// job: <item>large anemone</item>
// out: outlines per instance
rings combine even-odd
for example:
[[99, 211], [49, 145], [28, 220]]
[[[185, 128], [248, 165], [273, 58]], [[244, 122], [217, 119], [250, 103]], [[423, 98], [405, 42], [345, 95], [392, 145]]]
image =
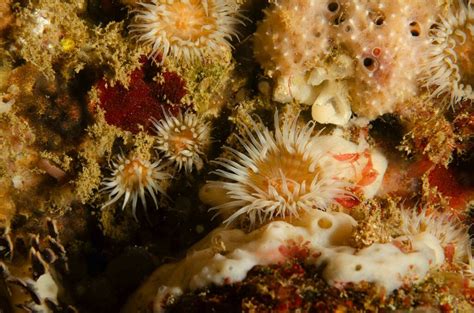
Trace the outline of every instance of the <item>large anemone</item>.
[[239, 22], [237, 10], [237, 6], [234, 1], [228, 0], [153, 0], [152, 3], [140, 3], [141, 7], [138, 11], [131, 26], [131, 32], [136, 33], [139, 41], [151, 46], [152, 57], [160, 55], [164, 58], [170, 56], [178, 60], [189, 62], [201, 59], [207, 54], [218, 55], [225, 49], [229, 47], [229, 40], [237, 34], [235, 27]]
[[249, 129], [243, 125], [245, 135], [237, 138], [245, 150], [245, 154], [230, 147], [226, 148], [230, 154], [231, 158], [221, 158], [213, 162], [223, 167], [215, 172], [228, 181], [224, 182], [211, 182], [215, 187], [224, 189], [229, 201], [214, 208], [227, 212], [232, 212], [225, 222], [230, 223], [242, 217], [247, 220], [252, 227], [255, 223], [262, 223], [276, 217], [298, 216], [302, 212], [317, 209], [324, 209], [337, 200], [348, 195], [346, 188], [347, 184], [338, 178], [340, 167], [328, 165], [321, 166], [321, 162], [329, 155], [322, 150], [318, 149], [318, 137], [313, 135], [314, 123], [310, 122], [302, 127], [298, 126], [297, 118], [286, 120], [280, 125], [277, 113], [275, 119], [275, 132], [271, 133], [268, 128], [261, 130], [256, 127]]
[[441, 21], [433, 25], [431, 31], [431, 44], [426, 64], [424, 66], [424, 73], [421, 78], [425, 86], [430, 88], [430, 93], [433, 98], [441, 97], [452, 105], [462, 100], [470, 99], [474, 100], [473, 84], [474, 80], [474, 13], [473, 4], [470, 0], [466, 5], [462, 0], [459, 0], [457, 5], [452, 5], [446, 17], [441, 18]]

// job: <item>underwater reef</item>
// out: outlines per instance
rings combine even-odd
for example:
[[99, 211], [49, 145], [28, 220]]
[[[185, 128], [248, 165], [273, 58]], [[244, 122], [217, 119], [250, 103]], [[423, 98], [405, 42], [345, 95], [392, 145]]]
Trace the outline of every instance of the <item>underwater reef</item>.
[[474, 217], [474, 0], [2, 0], [0, 4], [0, 312], [70, 313], [255, 312], [474, 312], [473, 240]]

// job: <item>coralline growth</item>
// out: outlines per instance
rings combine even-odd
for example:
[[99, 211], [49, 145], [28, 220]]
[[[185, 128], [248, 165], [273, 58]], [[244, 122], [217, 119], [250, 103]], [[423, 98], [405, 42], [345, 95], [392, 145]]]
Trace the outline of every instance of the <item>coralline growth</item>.
[[313, 118], [320, 123], [347, 124], [352, 112], [371, 119], [388, 112], [393, 112], [397, 105], [418, 94], [417, 76], [421, 70], [419, 65], [430, 42], [428, 35], [429, 27], [434, 23], [438, 9], [437, 5], [427, 6], [401, 1], [353, 1], [341, 0], [327, 1], [300, 0], [296, 1], [279, 1], [265, 10], [265, 17], [255, 33], [254, 54], [268, 76], [272, 77], [275, 83], [273, 95], [274, 100], [285, 103], [295, 100], [301, 103], [313, 106]]

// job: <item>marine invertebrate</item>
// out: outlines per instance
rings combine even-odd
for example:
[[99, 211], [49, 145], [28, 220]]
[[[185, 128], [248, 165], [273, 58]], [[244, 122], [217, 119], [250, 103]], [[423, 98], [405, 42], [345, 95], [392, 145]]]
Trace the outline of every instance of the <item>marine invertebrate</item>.
[[161, 165], [159, 161], [152, 163], [145, 159], [138, 157], [126, 157], [121, 153], [112, 163], [112, 171], [111, 175], [103, 180], [101, 192], [108, 194], [109, 200], [101, 207], [103, 208], [112, 204], [118, 201], [123, 197], [122, 210], [131, 202], [133, 216], [137, 221], [136, 210], [138, 198], [146, 210], [146, 194], [152, 197], [155, 207], [159, 205], [155, 194], [159, 193], [166, 195], [164, 188], [159, 184], [170, 176], [163, 170], [166, 165]]
[[[231, 288], [227, 285], [221, 286], [214, 286], [186, 292], [175, 301], [171, 301], [165, 307], [166, 312], [176, 313], [185, 311], [189, 313], [199, 313], [205, 311], [218, 311], [223, 307], [232, 307], [227, 313], [240, 313], [242, 308], [251, 308], [257, 312], [292, 312], [296, 311], [309, 312], [365, 312], [369, 310], [424, 311], [438, 312], [443, 310], [448, 311], [470, 312], [472, 308], [469, 302], [469, 289], [463, 287], [464, 276], [457, 274], [442, 272], [435, 272], [421, 283], [414, 286], [410, 285], [403, 286], [399, 292], [388, 296], [380, 294], [380, 287], [373, 283], [348, 284], [341, 293], [340, 288], [328, 285], [322, 277], [318, 267], [295, 258], [282, 263], [262, 266], [256, 266], [249, 272], [244, 280], [236, 283]], [[241, 306], [231, 305], [238, 302]], [[448, 282], [443, 275], [450, 278]], [[449, 306], [445, 301], [449, 298]], [[306, 247], [296, 247], [303, 250]], [[377, 306], [372, 306], [375, 301]]]
[[431, 42], [421, 78], [423, 85], [429, 89], [432, 98], [442, 97], [446, 103], [452, 105], [464, 99], [474, 100], [473, 81], [474, 83], [474, 64], [473, 60], [474, 46], [474, 10], [472, 1], [467, 1], [459, 0], [451, 5], [447, 16], [441, 16], [439, 22], [433, 24], [431, 31]]
[[[16, 229], [14, 234], [7, 233], [2, 235], [2, 241], [7, 235], [11, 244], [7, 247], [2, 247], [2, 261], [0, 261], [0, 275], [8, 291], [7, 305], [2, 301], [2, 308], [10, 307], [21, 310], [21, 312], [77, 312], [74, 307], [64, 302], [65, 296], [60, 277], [68, 271], [68, 259], [65, 247], [61, 242], [56, 221], [47, 217], [46, 222], [47, 234], [33, 233], [24, 229]], [[3, 297], [4, 287], [1, 292]]]
[[27, 5], [21, 8], [16, 18], [16, 24], [12, 31], [12, 35], [18, 48], [16, 52], [22, 58], [38, 67], [48, 78], [52, 80], [58, 67], [68, 74], [79, 71], [84, 66], [84, 62], [80, 59], [83, 55], [83, 48], [91, 39], [87, 23], [78, 16], [80, 12], [81, 1], [72, 1], [49, 0], [45, 1], [28, 1]]
[[158, 82], [150, 81], [146, 78], [148, 73], [154, 74], [158, 71], [148, 63], [144, 63], [142, 67], [133, 71], [130, 76], [130, 83], [128, 88], [119, 83], [114, 86], [109, 86], [106, 80], [102, 80], [96, 85], [99, 92], [99, 105], [105, 112], [105, 120], [110, 124], [133, 133], [137, 133], [142, 126], [144, 130], [151, 130], [152, 127], [151, 118], [159, 120], [163, 117], [163, 111], [174, 113], [178, 110], [175, 106], [179, 104], [186, 93], [184, 80], [174, 72], [166, 72], [160, 73], [162, 79]]
[[229, 0], [178, 0], [174, 1], [154, 0], [150, 3], [139, 2], [141, 8], [136, 10], [136, 15], [130, 31], [136, 34], [139, 41], [151, 46], [151, 55], [156, 58], [159, 54], [163, 59], [169, 56], [187, 62], [203, 59], [206, 54], [218, 55], [221, 51], [229, 48], [229, 40], [237, 34], [235, 27], [239, 22], [236, 3]]
[[345, 188], [350, 185], [338, 178], [341, 173], [340, 168], [333, 163], [323, 167], [319, 164], [327, 155], [317, 148], [318, 143], [313, 134], [314, 124], [310, 122], [302, 127], [298, 126], [297, 118], [286, 120], [280, 125], [278, 114], [275, 114], [274, 120], [275, 126], [275, 133], [271, 134], [267, 128], [261, 130], [255, 127], [251, 130], [244, 126], [245, 136], [237, 138], [245, 150], [246, 154], [229, 147], [227, 149], [234, 159], [222, 158], [212, 162], [222, 166], [214, 172], [230, 182], [215, 182], [217, 188], [223, 188], [230, 201], [214, 208], [224, 210], [236, 210], [227, 218], [226, 222], [230, 223], [243, 216], [247, 217], [251, 225], [263, 222], [275, 217], [297, 216], [303, 211], [310, 211], [316, 208], [323, 209], [340, 198], [348, 197], [349, 193]]
[[433, 235], [440, 241], [440, 245], [444, 248], [446, 256], [450, 262], [454, 261], [456, 262], [469, 264], [472, 260], [471, 249], [471, 242], [467, 227], [454, 216], [446, 213], [440, 213], [428, 209], [424, 209], [420, 211], [416, 210], [406, 210], [401, 210], [401, 222], [400, 229], [401, 233], [408, 235], [416, 235], [423, 232], [427, 232]]
[[199, 171], [203, 165], [203, 157], [210, 140], [209, 134], [210, 130], [209, 124], [200, 119], [196, 114], [190, 112], [180, 113], [175, 117], [165, 112], [164, 113], [164, 118], [160, 120], [153, 120], [153, 124], [155, 128], [157, 140], [156, 149], [163, 153], [166, 159], [170, 160], [174, 164], [179, 172], [183, 167], [186, 173], [191, 173], [194, 167]]
[[428, 32], [439, 10], [439, 5], [422, 6], [414, 2], [409, 3], [402, 1], [354, 1], [350, 0], [332, 1], [288, 0], [275, 2], [265, 11], [266, 15], [256, 31], [254, 50], [255, 58], [262, 66], [266, 74], [274, 79], [275, 85], [273, 96], [276, 101], [286, 103], [295, 100], [300, 103], [313, 106], [313, 118], [319, 122], [343, 125], [350, 119], [352, 109], [357, 115], [372, 119], [382, 114], [395, 111], [397, 106], [418, 93], [417, 76], [421, 70], [419, 61], [424, 55], [424, 51], [429, 44]]
[[2, 33], [9, 25], [14, 19], [10, 6], [11, 6], [11, 0], [7, 0], [0, 3], [0, 33]]
[[415, 102], [405, 114], [403, 118], [406, 122], [409, 132], [404, 135], [401, 145], [397, 149], [413, 154], [420, 153], [436, 164], [442, 164], [446, 166], [451, 162], [453, 152], [456, 147], [456, 135], [454, 131], [453, 126], [446, 118], [443, 114], [443, 111], [430, 101], [424, 101]]
[[295, 258], [295, 244], [301, 251], [296, 251], [307, 264], [313, 264], [321, 269], [321, 275], [328, 285], [345, 290], [348, 285], [362, 283], [371, 283], [384, 288], [385, 295], [389, 295], [396, 289], [404, 285], [412, 285], [421, 281], [431, 268], [439, 267], [444, 262], [444, 253], [437, 239], [429, 233], [425, 233], [410, 237], [413, 249], [409, 251], [402, 251], [392, 242], [382, 244], [376, 243], [359, 250], [347, 245], [357, 223], [349, 214], [314, 210], [296, 223], [281, 221], [273, 221], [249, 233], [236, 229], [218, 228], [207, 236], [181, 261], [158, 268], [127, 305], [123, 312], [135, 312], [144, 307], [153, 307], [153, 313], [163, 312], [168, 300], [178, 297], [188, 290], [197, 290], [212, 285], [218, 286], [234, 284], [243, 281], [254, 266], [284, 263], [286, 260]]
[[18, 93], [17, 89], [19, 88], [14, 85], [11, 85], [8, 89], [6, 93], [0, 92], [0, 114], [8, 112], [12, 109], [11, 108], [15, 102], [15, 98], [14, 96]]

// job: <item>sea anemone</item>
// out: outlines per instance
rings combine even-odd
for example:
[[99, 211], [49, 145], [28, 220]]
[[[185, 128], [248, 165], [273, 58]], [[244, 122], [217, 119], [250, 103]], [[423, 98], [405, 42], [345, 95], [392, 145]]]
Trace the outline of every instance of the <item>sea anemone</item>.
[[226, 0], [178, 0], [174, 1], [154, 0], [150, 3], [139, 3], [141, 6], [131, 26], [131, 33], [137, 33], [138, 41], [151, 45], [151, 55], [155, 57], [161, 55], [163, 59], [169, 55], [178, 60], [189, 62], [201, 59], [207, 54], [218, 54], [222, 48], [228, 48], [230, 39], [237, 34], [235, 26], [239, 21], [237, 14], [237, 6], [234, 1]]
[[318, 149], [318, 143], [317, 136], [313, 136], [314, 123], [310, 122], [302, 127], [298, 126], [297, 118], [286, 120], [280, 127], [278, 114], [274, 115], [275, 131], [273, 135], [267, 128], [261, 130], [254, 126], [252, 130], [242, 124], [246, 136], [237, 138], [247, 153], [241, 152], [229, 147], [225, 147], [233, 159], [220, 158], [213, 162], [223, 167], [214, 172], [229, 181], [225, 182], [210, 182], [217, 188], [223, 188], [230, 201], [212, 208], [227, 211], [235, 211], [226, 219], [225, 223], [231, 223], [241, 217], [246, 216], [252, 227], [257, 221], [262, 223], [275, 217], [298, 216], [300, 212], [309, 211], [315, 209], [324, 209], [338, 198], [348, 196], [346, 189], [347, 184], [338, 178], [338, 166], [327, 165], [323, 168], [319, 163], [326, 158], [327, 154]]
[[169, 174], [163, 171], [164, 165], [160, 165], [159, 161], [152, 163], [139, 157], [126, 158], [122, 153], [112, 162], [112, 173], [110, 177], [105, 178], [101, 185], [105, 186], [100, 191], [109, 194], [109, 201], [102, 206], [102, 209], [118, 201], [124, 196], [122, 207], [122, 211], [130, 201], [132, 204], [132, 214], [137, 221], [136, 212], [138, 198], [140, 198], [142, 204], [146, 209], [146, 200], [145, 193], [147, 192], [152, 198], [156, 207], [158, 205], [156, 196], [157, 192], [166, 195], [165, 191], [159, 183], [169, 177]]
[[429, 50], [426, 64], [424, 64], [424, 72], [421, 78], [425, 87], [434, 87], [434, 90], [430, 90], [431, 97], [435, 98], [441, 96], [452, 105], [464, 99], [474, 100], [474, 95], [472, 83], [474, 80], [474, 64], [473, 60], [474, 46], [474, 12], [473, 5], [470, 0], [466, 6], [463, 1], [459, 1], [457, 7], [452, 7], [449, 11], [446, 17], [442, 17], [440, 22], [434, 24], [431, 29], [431, 45]]
[[194, 113], [179, 113], [176, 117], [164, 112], [164, 118], [158, 121], [154, 120], [152, 121], [156, 131], [157, 141], [156, 148], [163, 153], [166, 158], [175, 164], [175, 166], [178, 171], [184, 168], [186, 173], [191, 173], [194, 167], [198, 170], [202, 169], [203, 163], [202, 157], [209, 143], [209, 135], [210, 131], [209, 124], [204, 122]]
[[[467, 228], [454, 216], [444, 213], [433, 212], [424, 208], [421, 212], [414, 210], [401, 210], [401, 223], [400, 228], [402, 233], [406, 235], [416, 235], [423, 232], [427, 232], [433, 235], [439, 240], [441, 245], [445, 250], [446, 257], [452, 261], [463, 263], [471, 262], [471, 242]], [[453, 249], [455, 251], [449, 251]]]

